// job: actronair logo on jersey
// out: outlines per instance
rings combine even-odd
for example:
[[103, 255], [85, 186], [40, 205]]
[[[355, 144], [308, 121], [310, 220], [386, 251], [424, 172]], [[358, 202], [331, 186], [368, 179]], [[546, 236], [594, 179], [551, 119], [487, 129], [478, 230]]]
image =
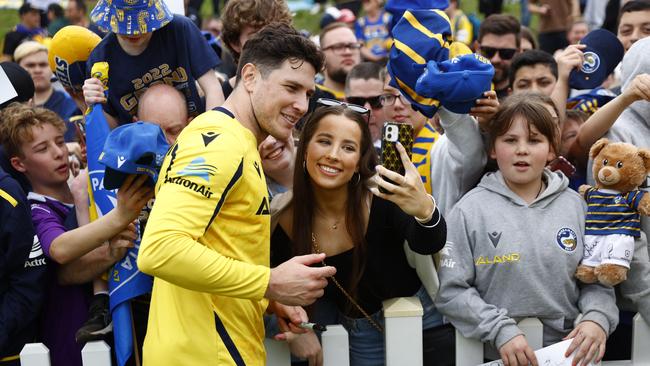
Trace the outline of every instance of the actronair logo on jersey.
[[206, 198], [210, 199], [213, 193], [210, 188], [192, 181], [187, 178], [196, 177], [209, 183], [212, 176], [216, 174], [217, 170], [215, 166], [206, 163], [205, 158], [199, 157], [190, 162], [187, 166], [177, 172], [177, 177], [166, 177], [164, 182], [176, 184], [182, 186], [202, 195]]
[[43, 255], [43, 251], [41, 246], [40, 241], [36, 235], [34, 235], [32, 247], [27, 260], [25, 261], [24, 268], [31, 267], [38, 267], [46, 264], [46, 261]]

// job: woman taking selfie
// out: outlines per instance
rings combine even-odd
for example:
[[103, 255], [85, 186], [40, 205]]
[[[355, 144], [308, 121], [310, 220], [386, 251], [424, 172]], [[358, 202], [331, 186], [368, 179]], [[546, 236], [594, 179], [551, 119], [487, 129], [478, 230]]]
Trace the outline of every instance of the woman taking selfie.
[[[292, 198], [274, 200], [274, 230], [272, 234], [271, 257], [272, 265], [296, 255], [323, 252], [327, 254], [326, 263], [337, 268], [336, 277], [330, 280], [323, 297], [310, 309], [310, 317], [320, 321], [327, 315], [335, 315], [325, 322], [342, 324], [349, 332], [351, 365], [384, 365], [384, 345], [382, 301], [390, 298], [416, 296], [420, 298], [424, 310], [423, 325], [425, 364], [439, 346], [435, 341], [428, 342], [427, 330], [443, 323], [441, 317], [433, 311], [433, 304], [414, 268], [409, 265], [405, 252], [405, 240], [412, 252], [428, 255], [436, 253], [444, 246], [446, 238], [446, 225], [431, 196], [426, 193], [419, 174], [402, 146], [398, 144], [397, 148], [406, 173], [402, 175], [377, 165], [377, 160], [366, 121], [368, 111], [364, 107], [326, 100], [326, 106], [317, 109], [305, 124], [297, 150]], [[301, 335], [306, 343], [317, 341], [313, 333]], [[381, 187], [388, 193], [381, 193], [377, 187]]]

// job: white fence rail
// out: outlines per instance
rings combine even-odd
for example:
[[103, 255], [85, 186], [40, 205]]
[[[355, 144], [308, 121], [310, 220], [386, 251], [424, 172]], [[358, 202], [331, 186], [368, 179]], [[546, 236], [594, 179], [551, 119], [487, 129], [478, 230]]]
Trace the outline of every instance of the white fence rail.
[[[602, 362], [603, 366], [622, 366], [626, 365], [643, 366], [650, 366], [650, 325], [642, 318], [640, 314], [636, 314], [633, 320], [632, 351], [631, 360]], [[478, 340], [465, 338], [456, 330], [456, 366], [475, 366], [483, 363], [485, 356], [483, 343]], [[534, 351], [542, 347], [543, 328], [541, 322], [537, 319], [529, 318], [521, 321], [518, 325], [525, 335], [529, 344]]]
[[[386, 366], [406, 365], [422, 366], [422, 331], [421, 327], [422, 309], [418, 299], [414, 297], [394, 299], [384, 302], [386, 353]], [[324, 361], [324, 366], [350, 366], [348, 332], [340, 325], [328, 326], [328, 330], [322, 334], [322, 342]], [[603, 366], [650, 366], [650, 326], [638, 313], [633, 319], [632, 350], [631, 360], [603, 362]], [[484, 362], [484, 346], [480, 341], [464, 338], [457, 330], [456, 335], [456, 366], [475, 366]], [[104, 341], [88, 342], [82, 351], [82, 362], [84, 366], [111, 366], [110, 348]], [[49, 350], [42, 343], [26, 344], [20, 354], [21, 366], [50, 366]], [[289, 346], [285, 343], [268, 339], [265, 342], [268, 366], [290, 366]], [[542, 347], [542, 323], [536, 319], [524, 319], [518, 325], [525, 334], [529, 345], [535, 350]]]
[[[103, 341], [96, 341], [92, 342], [88, 342], [81, 351], [82, 361], [83, 366], [111, 366], [111, 348]], [[43, 343], [34, 343], [30, 344], [26, 344], [20, 354], [20, 358], [21, 366], [50, 366], [49, 350]]]

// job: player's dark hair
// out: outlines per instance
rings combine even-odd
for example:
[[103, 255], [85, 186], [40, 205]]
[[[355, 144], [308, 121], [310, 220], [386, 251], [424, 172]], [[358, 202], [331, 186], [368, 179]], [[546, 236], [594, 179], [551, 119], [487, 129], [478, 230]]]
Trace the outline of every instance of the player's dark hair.
[[290, 60], [303, 61], [312, 65], [317, 73], [323, 68], [324, 58], [322, 53], [313, 42], [300, 34], [296, 29], [289, 25], [284, 23], [272, 23], [259, 31], [250, 39], [244, 45], [237, 69], [236, 78], [236, 84], [241, 78], [241, 71], [244, 65], [249, 63], [255, 65], [264, 78], [272, 71], [280, 68], [285, 60]]
[[366, 249], [364, 219], [364, 214], [368, 212], [367, 202], [366, 198], [368, 193], [367, 180], [374, 175], [374, 168], [377, 163], [377, 158], [366, 119], [363, 115], [343, 106], [318, 107], [308, 118], [302, 131], [297, 148], [293, 185], [293, 229], [294, 255], [302, 255], [312, 253], [312, 239], [313, 223], [315, 215], [315, 198], [311, 180], [305, 164], [305, 157], [308, 146], [312, 141], [321, 121], [329, 115], [342, 116], [355, 122], [361, 129], [360, 157], [358, 165], [358, 173], [354, 174], [348, 185], [348, 196], [346, 207], [345, 227], [354, 245], [353, 254], [353, 264], [350, 279], [350, 288], [345, 288], [354, 296], [365, 267]]

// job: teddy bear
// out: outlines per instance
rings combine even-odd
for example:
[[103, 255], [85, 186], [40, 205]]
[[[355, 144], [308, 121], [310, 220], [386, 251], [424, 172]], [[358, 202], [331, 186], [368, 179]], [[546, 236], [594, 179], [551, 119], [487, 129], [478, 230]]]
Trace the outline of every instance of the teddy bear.
[[583, 185], [578, 189], [587, 202], [588, 210], [586, 218], [583, 258], [574, 275], [585, 284], [599, 282], [609, 286], [613, 286], [626, 280], [634, 250], [634, 240], [640, 236], [640, 215], [650, 216], [650, 193], [638, 189], [650, 171], [650, 150], [642, 149], [627, 143], [611, 143], [604, 137], [592, 146], [589, 153], [593, 161], [593, 176], [596, 183], [595, 187]]

